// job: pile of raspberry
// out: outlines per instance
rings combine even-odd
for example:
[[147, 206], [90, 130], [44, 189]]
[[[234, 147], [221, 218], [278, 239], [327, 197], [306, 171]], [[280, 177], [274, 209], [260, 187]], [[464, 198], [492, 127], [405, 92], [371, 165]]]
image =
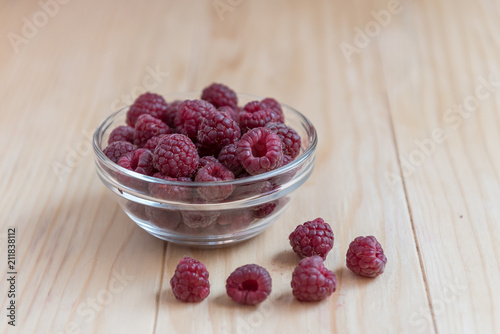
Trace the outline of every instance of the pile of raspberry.
[[[295, 130], [286, 125], [282, 106], [274, 98], [266, 98], [260, 101], [253, 101], [239, 107], [237, 94], [224, 84], [213, 83], [202, 91], [200, 99], [168, 102], [160, 95], [148, 92], [138, 97], [128, 110], [125, 125], [118, 126], [110, 133], [107, 146], [104, 150], [105, 155], [120, 166], [138, 173], [166, 180], [208, 182], [230, 180], [268, 172], [291, 162], [299, 155], [301, 148], [301, 139]], [[223, 200], [231, 194], [231, 189], [222, 189], [215, 194], [200, 194], [209, 201], [214, 202]]]
[[[338, 282], [335, 273], [326, 268], [324, 262], [334, 243], [334, 235], [330, 225], [321, 218], [316, 219], [297, 226], [295, 230], [289, 235], [289, 241], [294, 251], [301, 259], [292, 274], [291, 285], [293, 295], [299, 302], [318, 302], [331, 296], [337, 290]], [[246, 305], [255, 305], [261, 303], [270, 295], [272, 288], [272, 280], [268, 270], [256, 264], [247, 264], [234, 270], [226, 280], [226, 293], [235, 302]], [[210, 291], [209, 273], [204, 264], [197, 260], [190, 257], [185, 257], [180, 261], [170, 282], [173, 293], [178, 300], [185, 302], [200, 302], [208, 296]], [[360, 236], [350, 243], [346, 256], [346, 266], [357, 275], [372, 278], [381, 275], [384, 271], [387, 260], [381, 246], [375, 237], [371, 236], [364, 237]]]

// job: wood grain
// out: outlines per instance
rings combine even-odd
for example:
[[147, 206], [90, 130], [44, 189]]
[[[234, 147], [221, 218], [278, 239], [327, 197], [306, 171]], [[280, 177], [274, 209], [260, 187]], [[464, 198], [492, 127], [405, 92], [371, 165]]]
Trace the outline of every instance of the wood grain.
[[[310, 333], [500, 333], [499, 238], [500, 159], [496, 151], [499, 135], [500, 72], [499, 3], [492, 1], [351, 1], [196, 1], [104, 2], [72, 0], [60, 5], [32, 37], [23, 36], [23, 26], [44, 10], [38, 2], [0, 0], [0, 126], [1, 154], [0, 248], [6, 249], [7, 227], [17, 228], [17, 327], [7, 325], [6, 314], [8, 284], [4, 278], [0, 284], [0, 303], [3, 309], [0, 333]], [[199, 90], [213, 81], [226, 83], [238, 91], [273, 97], [302, 111], [315, 123], [320, 138], [315, 172], [293, 199], [293, 205], [270, 229], [252, 240], [227, 248], [205, 250], [164, 243], [141, 230], [119, 208], [114, 197], [96, 177], [89, 137], [101, 120], [118, 107], [125, 105], [146, 88], [161, 93]], [[339, 278], [338, 291], [328, 300], [314, 304], [301, 304], [291, 296], [290, 276], [298, 261], [287, 243], [288, 234], [297, 224], [321, 216], [330, 222], [335, 234], [335, 246], [325, 263]], [[273, 280], [272, 296], [258, 307], [236, 306], [225, 294], [225, 279], [237, 266], [255, 262], [269, 269]], [[203, 302], [195, 305], [176, 302], [168, 284], [179, 258], [190, 255], [204, 262], [210, 271], [211, 295]], [[389, 258], [385, 274], [373, 280], [356, 277], [345, 266], [345, 253], [350, 241], [360, 235], [376, 235]], [[482, 79], [493, 82], [473, 111], [461, 114], [449, 108], [472, 100]], [[17, 52], [8, 39], [11, 32], [26, 39]], [[356, 46], [356, 51], [346, 57], [344, 45]], [[446, 136], [436, 141], [435, 130], [442, 129]], [[219, 2], [227, 4], [225, 13], [215, 8]]]

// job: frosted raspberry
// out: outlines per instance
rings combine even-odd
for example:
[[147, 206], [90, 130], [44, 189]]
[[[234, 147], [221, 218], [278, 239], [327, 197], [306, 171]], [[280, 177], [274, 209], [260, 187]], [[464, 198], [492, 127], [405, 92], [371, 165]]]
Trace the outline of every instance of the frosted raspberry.
[[151, 150], [153, 153], [158, 143], [163, 137], [168, 135], [169, 134], [164, 134], [162, 135], [156, 136], [151, 138], [144, 144], [143, 148]]
[[234, 108], [237, 107], [237, 96], [235, 92], [225, 85], [216, 83], [212, 83], [212, 84], [204, 89], [202, 93], [201, 99], [206, 101], [212, 104], [216, 107], [227, 106]]
[[299, 154], [301, 146], [301, 139], [297, 132], [291, 128], [282, 123], [274, 122], [269, 122], [265, 127], [270, 129], [271, 131], [279, 136], [283, 144], [283, 154], [292, 157], [290, 158], [295, 158]]
[[322, 258], [318, 256], [313, 256], [302, 259], [299, 264], [295, 269], [292, 275], [291, 285], [293, 294], [299, 301], [306, 302], [315, 302], [326, 298], [335, 292], [338, 282], [335, 274], [324, 266]]
[[110, 134], [108, 140], [108, 144], [111, 144], [112, 142], [121, 141], [126, 141], [132, 143], [133, 143], [134, 135], [134, 128], [129, 126], [117, 126]]
[[211, 104], [205, 101], [201, 100], [185, 100], [178, 105], [178, 111], [176, 115], [174, 120], [176, 131], [185, 135], [192, 139], [196, 139], [199, 127], [203, 119], [208, 113], [212, 112], [216, 112], [215, 107]]
[[158, 119], [153, 117], [150, 115], [145, 114], [140, 116], [139, 116], [135, 124], [134, 140], [134, 144], [140, 147], [144, 146], [148, 140], [156, 136], [172, 133], [170, 129], [165, 123]]
[[346, 261], [347, 267], [355, 273], [361, 276], [373, 278], [383, 273], [386, 265], [387, 259], [380, 244], [374, 236], [368, 236], [366, 237], [360, 236], [350, 243], [346, 256]]
[[222, 148], [217, 158], [219, 162], [226, 166], [236, 177], [244, 171], [243, 167], [240, 161], [237, 156], [236, 152], [237, 148], [237, 143], [233, 143], [225, 146]]
[[129, 126], [134, 127], [136, 122], [139, 117], [144, 114], [148, 114], [158, 119], [162, 119], [165, 112], [167, 108], [167, 104], [163, 97], [157, 94], [147, 92], [139, 96], [130, 107], [127, 113], [126, 121]]
[[152, 152], [147, 149], [140, 148], [123, 156], [118, 160], [118, 165], [129, 170], [131, 170], [141, 174], [151, 176], [154, 172], [154, 168], [152, 165], [153, 156]]
[[175, 201], [183, 201], [187, 200], [190, 196], [190, 189], [188, 183], [192, 182], [191, 178], [185, 177], [173, 178], [159, 172], [153, 175], [153, 177], [159, 178], [167, 181], [186, 182], [186, 186], [169, 184], [151, 183], [149, 185], [149, 189], [151, 196], [161, 199]]
[[283, 154], [281, 141], [278, 135], [274, 134], [270, 129], [260, 127], [251, 130], [242, 136], [238, 143], [236, 153], [244, 168], [249, 174], [254, 175], [261, 174], [277, 168], [281, 166]]
[[324, 261], [328, 253], [333, 247], [334, 241], [334, 235], [329, 224], [325, 222], [322, 218], [317, 218], [312, 221], [308, 221], [301, 225], [297, 226], [295, 230], [289, 235], [289, 241], [295, 253], [296, 253], [302, 258], [316, 255], [320, 256]]
[[[234, 180], [234, 174], [225, 167], [225, 166], [218, 162], [207, 162], [205, 166], [199, 169], [195, 177], [195, 182], [212, 182]], [[197, 191], [204, 199], [210, 202], [219, 202], [227, 198], [232, 193], [234, 186], [230, 184], [224, 184], [222, 185], [211, 185], [206, 187], [202, 186], [198, 187]]]
[[258, 101], [253, 101], [246, 104], [242, 110], [240, 111], [238, 116], [240, 128], [243, 133], [251, 129], [259, 127], [264, 127], [267, 123], [272, 122], [282, 122], [282, 113], [280, 114], [276, 108], [271, 107], [267, 104], [263, 104]]
[[211, 113], [207, 113], [200, 124], [197, 137], [198, 142], [208, 148], [211, 148], [212, 154], [218, 154], [223, 147], [232, 143], [233, 143], [239, 139], [241, 135], [240, 129], [237, 123], [229, 117], [220, 112], [213, 112]]
[[103, 151], [103, 152], [109, 159], [115, 163], [117, 163], [120, 158], [124, 155], [128, 153], [133, 152], [137, 147], [134, 145], [126, 141], [115, 141], [117, 142], [113, 142], [106, 147]]
[[210, 292], [209, 274], [204, 264], [190, 257], [186, 257], [180, 260], [177, 266], [174, 274], [170, 281], [170, 284], [175, 297], [179, 300], [185, 302], [200, 302], [208, 296]]
[[238, 303], [248, 305], [255, 305], [265, 300], [271, 292], [272, 286], [272, 281], [271, 277], [266, 269], [255, 264], [249, 264], [240, 267], [233, 271], [226, 281], [226, 291], [229, 297]]
[[198, 166], [199, 157], [195, 146], [191, 140], [187, 136], [180, 134], [172, 134], [161, 139], [154, 151], [153, 164], [155, 168], [164, 174], [171, 177], [191, 177], [195, 172]]

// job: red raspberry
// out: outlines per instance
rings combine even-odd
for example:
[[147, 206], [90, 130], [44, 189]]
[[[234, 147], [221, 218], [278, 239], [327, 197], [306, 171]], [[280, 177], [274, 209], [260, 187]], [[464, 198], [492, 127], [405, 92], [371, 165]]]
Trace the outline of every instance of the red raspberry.
[[170, 281], [171, 286], [176, 299], [185, 302], [200, 302], [208, 296], [210, 292], [209, 274], [204, 264], [190, 257], [183, 257], [177, 266], [174, 274]]
[[294, 231], [289, 236], [289, 240], [294, 252], [298, 254], [300, 258], [309, 257], [309, 256], [318, 255], [324, 260], [325, 260], [328, 253], [333, 247], [334, 241], [334, 235], [329, 224], [325, 222], [322, 218], [317, 218], [312, 221], [308, 221], [301, 225], [298, 225]]
[[269, 106], [269, 104], [264, 104], [258, 101], [253, 101], [246, 104], [240, 112], [238, 117], [239, 121], [240, 128], [242, 132], [246, 132], [247, 130], [259, 127], [264, 127], [267, 123], [272, 122], [282, 122], [283, 116], [276, 109]]
[[231, 171], [236, 176], [242, 173], [244, 169], [240, 161], [237, 157], [236, 151], [237, 149], [237, 143], [233, 143], [223, 147], [220, 152], [217, 159]]
[[219, 162], [215, 157], [211, 156], [205, 156], [199, 159], [199, 161], [198, 170], [204, 167], [209, 163], [217, 163]]
[[214, 225], [216, 221], [219, 216], [219, 212], [215, 211], [181, 211], [182, 218], [185, 225], [193, 229], [204, 228], [208, 228]]
[[172, 134], [161, 139], [154, 151], [153, 164], [156, 169], [170, 177], [191, 177], [195, 172], [198, 166], [199, 157], [195, 146], [191, 140], [187, 136], [180, 134]]
[[172, 231], [178, 228], [181, 223], [181, 217], [179, 211], [161, 209], [153, 207], [146, 206], [145, 211], [148, 220], [155, 225], [160, 228], [164, 229], [168, 229]]
[[234, 108], [238, 107], [237, 106], [237, 96], [235, 92], [225, 85], [216, 83], [212, 83], [211, 85], [205, 88], [202, 92], [201, 99], [206, 101], [212, 104], [216, 107], [227, 106]]
[[299, 264], [295, 269], [292, 275], [291, 285], [293, 294], [299, 301], [306, 302], [312, 302], [319, 301], [326, 298], [335, 292], [338, 282], [335, 274], [324, 266], [323, 261], [320, 256], [313, 256], [302, 259]]
[[218, 218], [217, 223], [222, 226], [228, 226], [226, 233], [233, 232], [242, 230], [249, 226], [253, 219], [252, 211], [248, 210], [229, 210], [229, 211], [221, 213]]
[[[177, 201], [184, 201], [189, 198], [190, 194], [190, 189], [188, 185], [184, 186], [180, 185], [164, 184], [154, 183], [150, 183], [149, 188], [150, 194], [154, 197], [166, 200]], [[169, 181], [176, 181], [189, 183], [193, 181], [189, 177], [185, 177], [173, 178], [159, 172], [152, 175], [154, 177]]]
[[258, 206], [253, 209], [253, 213], [255, 218], [264, 218], [270, 215], [276, 208], [278, 201], [274, 201], [264, 204]]
[[158, 143], [163, 137], [168, 135], [169, 134], [165, 134], [157, 136], [151, 138], [144, 144], [143, 148], [151, 150], [153, 152], [158, 144]]
[[117, 126], [110, 134], [108, 140], [108, 144], [111, 144], [112, 142], [121, 141], [126, 141], [132, 143], [133, 143], [134, 135], [134, 128], [129, 126]]
[[168, 104], [167, 108], [164, 115], [166, 115], [161, 119], [172, 129], [176, 128], [175, 127], [175, 118], [177, 114], [178, 110], [178, 106], [181, 102], [182, 101], [176, 100]]
[[272, 109], [278, 114], [279, 118], [279, 122], [285, 123], [284, 122], [284, 114], [282, 110], [281, 106], [279, 102], [272, 98], [266, 98], [261, 101], [261, 106], [263, 107]]
[[139, 96], [130, 107], [127, 113], [126, 121], [128, 125], [134, 127], [138, 117], [144, 114], [148, 114], [158, 119], [162, 119], [165, 112], [167, 108], [167, 104], [163, 97], [157, 94], [147, 92]]
[[373, 278], [383, 273], [386, 265], [387, 259], [380, 244], [374, 236], [368, 236], [366, 237], [360, 236], [350, 243], [346, 256], [346, 261], [347, 267], [355, 273], [361, 276]]
[[140, 148], [132, 152], [128, 153], [120, 158], [118, 161], [118, 165], [122, 167], [136, 172], [142, 174], [150, 176], [154, 174], [154, 168], [152, 165], [153, 155], [151, 151], [147, 149]]
[[131, 143], [130, 143], [126, 141], [115, 141], [117, 142], [113, 142], [106, 147], [103, 151], [103, 152], [109, 159], [115, 163], [117, 163], [120, 158], [124, 155], [128, 153], [133, 152], [137, 147]]
[[140, 116], [139, 116], [136, 122], [135, 127], [134, 140], [134, 144], [140, 147], [144, 146], [148, 140], [156, 136], [159, 136], [165, 134], [170, 134], [171, 132], [170, 128], [165, 123], [158, 119], [153, 117], [150, 115], [145, 114]]
[[211, 149], [217, 155], [223, 147], [232, 143], [233, 143], [239, 139], [241, 135], [240, 129], [237, 123], [229, 117], [220, 112], [215, 112], [211, 113], [208, 113], [201, 123], [199, 127], [197, 138], [199, 143]]
[[126, 205], [126, 209], [125, 211], [129, 214], [133, 215], [134, 217], [138, 219], [145, 220], [148, 218], [145, 211], [145, 205], [141, 204], [131, 201], [127, 201]]
[[215, 107], [211, 104], [205, 101], [201, 100], [185, 100], [178, 105], [178, 111], [176, 115], [174, 120], [176, 131], [185, 135], [192, 139], [196, 139], [199, 127], [203, 119], [208, 113], [212, 112], [216, 112]]
[[269, 122], [265, 127], [270, 129], [271, 131], [279, 136], [283, 144], [283, 151], [284, 155], [288, 155], [292, 158], [294, 158], [299, 154], [301, 146], [301, 139], [297, 132], [291, 128], [282, 123], [274, 122]]
[[238, 303], [248, 305], [255, 305], [265, 300], [271, 292], [272, 285], [272, 281], [271, 277], [266, 269], [255, 264], [249, 264], [240, 267], [233, 271], [226, 281], [226, 291], [229, 297]]
[[271, 130], [267, 128], [260, 127], [251, 130], [242, 136], [237, 146], [237, 156], [245, 170], [250, 174], [253, 175], [261, 174], [277, 168], [281, 166], [283, 154], [281, 141], [278, 135], [274, 134]]
[[218, 111], [228, 116], [235, 121], [238, 121], [238, 108], [234, 108], [227, 106], [223, 106], [216, 109], [218, 110]]
[[[218, 162], [207, 162], [205, 166], [199, 169], [195, 177], [195, 182], [212, 182], [221, 181], [234, 180], [234, 174], [225, 167], [225, 166]], [[230, 196], [233, 190], [234, 186], [230, 184], [223, 185], [211, 185], [206, 187], [202, 186], [197, 189], [198, 193], [205, 199], [210, 202], [219, 202], [225, 199]]]

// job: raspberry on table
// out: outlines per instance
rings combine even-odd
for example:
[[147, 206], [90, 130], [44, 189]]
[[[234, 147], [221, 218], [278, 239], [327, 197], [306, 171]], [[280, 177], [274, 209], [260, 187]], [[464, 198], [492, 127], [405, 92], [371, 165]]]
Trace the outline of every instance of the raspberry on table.
[[179, 103], [178, 108], [174, 121], [176, 132], [186, 135], [190, 138], [194, 140], [196, 139], [199, 127], [203, 119], [208, 113], [212, 112], [216, 112], [215, 107], [211, 104], [205, 101], [201, 100], [186, 100]]
[[283, 156], [282, 145], [281, 141], [278, 135], [273, 133], [269, 128], [262, 127], [252, 129], [242, 136], [238, 143], [236, 153], [244, 168], [249, 174], [254, 175], [261, 174], [277, 168], [281, 166]]
[[[197, 173], [194, 180], [196, 182], [212, 182], [234, 180], [235, 178], [234, 174], [218, 161], [216, 162], [207, 162], [204, 167], [200, 168]], [[234, 188], [234, 186], [230, 184], [225, 184], [221, 185], [203, 187], [203, 186], [196, 188], [201, 197], [210, 202], [219, 202], [230, 196]]]
[[210, 292], [209, 273], [203, 263], [190, 257], [183, 257], [177, 266], [174, 274], [170, 281], [170, 284], [175, 297], [179, 300], [185, 302], [199, 302], [203, 300], [208, 296]]
[[177, 100], [174, 101], [170, 103], [169, 103], [162, 119], [171, 129], [175, 129], [175, 117], [178, 111], [178, 105], [183, 101]]
[[139, 117], [144, 114], [148, 114], [155, 118], [160, 119], [164, 118], [164, 114], [167, 108], [167, 103], [161, 95], [156, 94], [147, 92], [139, 96], [130, 107], [127, 113], [126, 122], [129, 126], [134, 127], [136, 122]]
[[[150, 182], [149, 187], [150, 194], [154, 197], [166, 200], [177, 201], [184, 201], [188, 199], [190, 195], [190, 189], [187, 183], [186, 186], [169, 184], [151, 183]], [[179, 178], [170, 177], [160, 172], [157, 173], [153, 174], [153, 178], [154, 177], [168, 181], [184, 182], [188, 183], [192, 182], [191, 178], [187, 177], [177, 177]]]
[[187, 136], [180, 134], [172, 134], [167, 136], [166, 136], [159, 141], [154, 151], [153, 164], [156, 169], [166, 175], [172, 177], [191, 177], [195, 172], [197, 170], [199, 157], [195, 145]]
[[246, 104], [240, 112], [238, 116], [240, 128], [243, 133], [251, 129], [259, 127], [264, 127], [267, 123], [272, 122], [282, 122], [283, 118], [282, 111], [281, 115], [276, 108], [272, 107], [267, 104], [257, 101], [253, 101]]
[[155, 136], [151, 138], [144, 144], [143, 148], [151, 150], [153, 153], [158, 143], [163, 137], [169, 135], [167, 134], [162, 134], [164, 135]]
[[293, 129], [289, 127], [282, 123], [274, 122], [270, 122], [265, 125], [265, 127], [270, 129], [271, 131], [279, 136], [283, 144], [283, 154], [292, 157], [290, 158], [295, 158], [299, 154], [301, 146], [301, 139], [297, 132]]
[[222, 84], [217, 83], [213, 83], [205, 88], [202, 92], [201, 99], [213, 104], [216, 108], [224, 106], [228, 106], [232, 108], [236, 108], [238, 102], [236, 93], [228, 87]]
[[126, 141], [115, 141], [117, 142], [113, 142], [106, 147], [103, 151], [103, 152], [109, 159], [115, 163], [117, 163], [120, 158], [124, 155], [128, 153], [133, 152], [137, 147], [131, 143]]
[[305, 258], [301, 260], [293, 272], [291, 284], [293, 294], [297, 300], [304, 302], [315, 302], [326, 298], [335, 292], [338, 282], [335, 274], [326, 268], [321, 257], [316, 255], [314, 256]]
[[238, 107], [234, 108], [227, 106], [223, 106], [218, 108], [217, 107], [217, 111], [221, 112], [228, 116], [235, 121], [238, 121], [238, 113], [239, 109], [237, 108]]
[[242, 266], [233, 271], [226, 281], [226, 291], [229, 297], [238, 303], [248, 305], [255, 305], [265, 300], [271, 292], [272, 286], [272, 281], [271, 277], [266, 269], [255, 264], [249, 264]]
[[346, 263], [348, 268], [358, 275], [373, 278], [383, 273], [384, 271], [387, 260], [381, 245], [374, 236], [368, 236], [366, 237], [360, 236], [350, 243], [346, 256]]
[[308, 221], [301, 225], [298, 225], [294, 231], [289, 236], [289, 241], [295, 253], [299, 255], [300, 258], [309, 257], [315, 255], [319, 255], [324, 261], [328, 253], [333, 247], [334, 241], [334, 235], [329, 224], [325, 222], [322, 218], [317, 218], [312, 221]]
[[223, 113], [217, 111], [215, 112], [207, 113], [201, 122], [198, 130], [197, 139], [199, 143], [209, 148], [211, 148], [214, 154], [218, 154], [223, 147], [237, 141], [241, 135], [240, 128], [236, 122], [228, 116]]
[[134, 140], [134, 144], [140, 147], [144, 146], [148, 140], [154, 137], [166, 134], [170, 134], [171, 132], [170, 128], [162, 121], [147, 114], [139, 116], [135, 124]]
[[152, 152], [147, 149], [140, 148], [132, 152], [128, 153], [121, 157], [118, 161], [118, 165], [129, 170], [131, 170], [141, 174], [151, 176], [154, 172], [154, 168], [152, 164], [153, 156]]
[[242, 173], [244, 169], [240, 161], [237, 156], [236, 152], [237, 148], [237, 142], [224, 146], [219, 153], [217, 158], [219, 162], [220, 162], [230, 170], [236, 176]]
[[111, 144], [112, 142], [121, 141], [126, 141], [132, 143], [133, 143], [134, 139], [134, 131], [135, 131], [133, 127], [127, 126], [122, 125], [117, 127], [113, 129], [109, 136], [108, 140], [108, 144]]

